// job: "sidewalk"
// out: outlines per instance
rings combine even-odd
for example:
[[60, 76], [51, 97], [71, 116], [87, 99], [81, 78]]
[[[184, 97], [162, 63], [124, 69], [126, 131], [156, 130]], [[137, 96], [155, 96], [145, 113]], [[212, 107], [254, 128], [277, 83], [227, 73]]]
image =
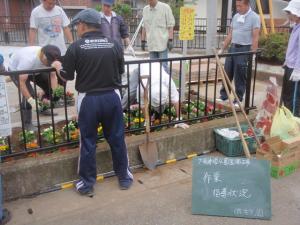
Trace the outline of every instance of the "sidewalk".
[[[289, 176], [279, 180], [271, 179], [272, 189], [272, 209], [273, 215], [271, 221], [256, 220], [198, 215], [191, 215], [192, 160], [186, 160], [171, 164], [162, 166], [153, 171], [139, 170], [134, 173], [135, 181], [131, 189], [127, 191], [123, 191], [119, 190], [116, 178], [109, 178], [95, 185], [95, 191], [96, 195], [92, 198], [79, 196], [74, 190], [69, 189], [41, 195], [35, 198], [29, 199], [22, 199], [4, 204], [12, 213], [12, 220], [8, 225], [97, 225], [101, 224], [110, 225], [188, 225], [196, 224], [207, 225], [262, 225], [266, 224], [275, 225], [299, 225], [300, 217], [300, 195], [299, 191], [300, 181], [300, 170]], [[33, 213], [29, 214], [27, 209], [32, 209]]]

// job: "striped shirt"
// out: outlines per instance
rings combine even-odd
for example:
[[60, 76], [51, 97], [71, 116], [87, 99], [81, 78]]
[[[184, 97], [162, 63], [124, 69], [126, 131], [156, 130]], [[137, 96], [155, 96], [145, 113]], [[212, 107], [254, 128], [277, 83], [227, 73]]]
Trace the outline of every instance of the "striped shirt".
[[289, 68], [296, 69], [300, 70], [300, 24], [296, 24], [293, 29], [289, 39], [288, 46], [286, 54], [286, 57], [284, 65], [288, 66]]

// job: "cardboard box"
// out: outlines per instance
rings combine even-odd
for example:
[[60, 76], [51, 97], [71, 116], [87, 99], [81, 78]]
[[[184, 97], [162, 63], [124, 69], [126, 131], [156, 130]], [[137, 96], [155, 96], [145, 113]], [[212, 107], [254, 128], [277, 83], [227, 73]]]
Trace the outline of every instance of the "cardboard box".
[[256, 155], [257, 159], [266, 159], [271, 161], [271, 177], [278, 178], [283, 177], [291, 174], [296, 171], [300, 164], [300, 138], [292, 140], [283, 141], [278, 137], [274, 137], [268, 139], [263, 145], [261, 149], [258, 149]]

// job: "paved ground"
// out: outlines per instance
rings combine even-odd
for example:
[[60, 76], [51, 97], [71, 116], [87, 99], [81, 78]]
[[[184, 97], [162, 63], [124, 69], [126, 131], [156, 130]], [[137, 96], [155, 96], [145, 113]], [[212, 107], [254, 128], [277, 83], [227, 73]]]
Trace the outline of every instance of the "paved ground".
[[[96, 184], [95, 189], [96, 195], [92, 198], [84, 197], [80, 196], [71, 189], [64, 190], [42, 195], [31, 199], [23, 199], [12, 202], [6, 203], [5, 206], [12, 211], [13, 216], [10, 225], [82, 225], [86, 224], [91, 225], [97, 225], [101, 224], [110, 225], [189, 225], [193, 224], [218, 225], [222, 224], [235, 225], [300, 225], [300, 195], [299, 191], [300, 181], [300, 171], [285, 178], [278, 180], [272, 179], [272, 209], [273, 215], [271, 221], [254, 220], [246, 219], [217, 217], [191, 214], [191, 195], [192, 181], [191, 177], [192, 171], [191, 160], [184, 160], [175, 164], [171, 164], [160, 167], [153, 172], [142, 170], [137, 171], [134, 175], [135, 181], [131, 189], [127, 191], [119, 191], [116, 178], [110, 178]], [[33, 213], [29, 214], [27, 209], [32, 209]]]

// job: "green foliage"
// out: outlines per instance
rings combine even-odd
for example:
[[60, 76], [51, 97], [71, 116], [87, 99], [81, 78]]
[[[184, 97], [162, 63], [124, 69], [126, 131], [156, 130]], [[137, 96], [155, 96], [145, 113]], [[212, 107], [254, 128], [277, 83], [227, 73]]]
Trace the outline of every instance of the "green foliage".
[[19, 134], [19, 138], [21, 142], [29, 143], [34, 141], [36, 138], [36, 137], [33, 131], [29, 131], [25, 130], [25, 141], [24, 139], [23, 132], [20, 132]]
[[59, 86], [53, 90], [53, 97], [56, 98], [62, 98], [64, 94], [64, 88], [61, 86]]
[[264, 59], [271, 61], [276, 61], [282, 63], [284, 62], [285, 56], [286, 51], [288, 43], [289, 35], [288, 33], [273, 33], [275, 34], [270, 34], [266, 37], [261, 37], [259, 41], [259, 46], [262, 50], [261, 58]]
[[[118, 3], [114, 4], [114, 5], [112, 10], [118, 14], [119, 15], [125, 18], [130, 17], [132, 14], [132, 9], [130, 5], [122, 3]], [[95, 9], [100, 12], [102, 10], [102, 6], [100, 5], [96, 5]]]
[[162, 1], [169, 4], [171, 8], [176, 21], [179, 20], [180, 14], [180, 7], [184, 6], [184, 0], [164, 0], [166, 1]]
[[[55, 131], [55, 133], [52, 126], [50, 126], [50, 127], [43, 130], [41, 134], [44, 140], [45, 141], [50, 144], [54, 144], [59, 142], [60, 141], [60, 137], [61, 137], [60, 133]], [[54, 132], [55, 134], [55, 142], [54, 139]]]

